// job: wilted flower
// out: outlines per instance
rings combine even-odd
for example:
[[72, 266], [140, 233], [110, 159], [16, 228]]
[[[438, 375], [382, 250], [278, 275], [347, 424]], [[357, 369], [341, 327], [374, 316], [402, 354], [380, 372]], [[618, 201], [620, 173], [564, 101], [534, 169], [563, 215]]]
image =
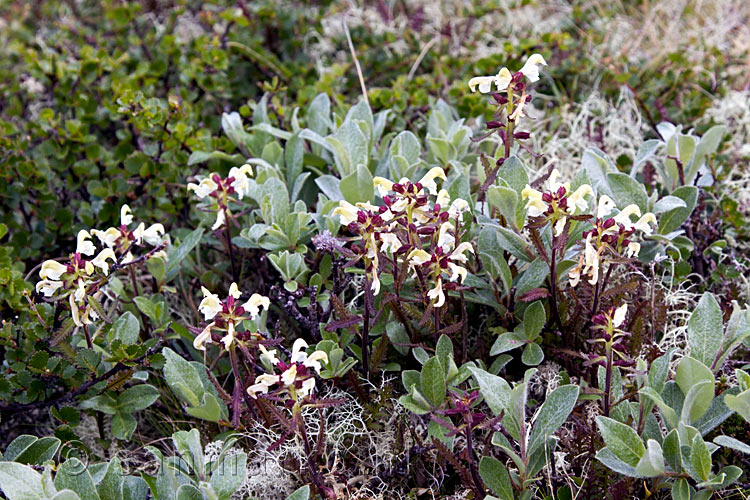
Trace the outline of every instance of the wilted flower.
[[[601, 346], [603, 353], [589, 353], [588, 358], [587, 365], [616, 366], [632, 366], [636, 363], [627, 353], [627, 348], [622, 343], [624, 339], [630, 336], [631, 334], [621, 329], [625, 321], [627, 314], [627, 304], [623, 304], [616, 308], [612, 307], [605, 311], [597, 314], [592, 318], [593, 328], [598, 333], [595, 338], [587, 340], [589, 343]], [[616, 355], [618, 359], [613, 358]]]

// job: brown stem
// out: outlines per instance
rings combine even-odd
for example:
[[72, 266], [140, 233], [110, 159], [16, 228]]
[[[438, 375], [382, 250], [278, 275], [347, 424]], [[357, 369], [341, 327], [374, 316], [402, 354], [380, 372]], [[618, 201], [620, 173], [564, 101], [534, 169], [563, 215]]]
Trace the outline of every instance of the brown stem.
[[88, 325], [84, 324], [83, 327], [84, 332], [86, 340], [87, 346], [89, 349], [93, 349], [93, 343], [88, 329]]
[[471, 433], [471, 427], [469, 423], [467, 423], [465, 432], [466, 442], [466, 449], [468, 457], [470, 471], [478, 497], [476, 498], [483, 498], [486, 491], [485, 487], [480, 477], [475, 459], [474, 458], [473, 443]]
[[224, 226], [225, 228], [225, 237], [228, 255], [230, 260], [232, 272], [232, 277], [235, 282], [238, 280], [238, 275], [237, 277], [235, 258], [234, 260], [233, 246], [231, 240], [231, 236], [230, 223], [229, 216], [224, 208], [225, 222]]
[[361, 338], [362, 363], [363, 365], [363, 376], [367, 379], [369, 379], [370, 370], [369, 363], [369, 338], [370, 316], [370, 304], [371, 294], [370, 283], [366, 272], [365, 275], [364, 306], [363, 320], [364, 318], [363, 328]]

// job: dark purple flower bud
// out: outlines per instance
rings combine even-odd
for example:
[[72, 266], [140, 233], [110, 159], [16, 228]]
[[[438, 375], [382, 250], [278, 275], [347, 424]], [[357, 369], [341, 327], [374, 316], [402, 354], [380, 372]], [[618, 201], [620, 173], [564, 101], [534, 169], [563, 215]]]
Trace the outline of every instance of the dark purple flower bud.
[[500, 157], [496, 162], [496, 166], [500, 166], [504, 163], [505, 159], [505, 158]]
[[611, 219], [607, 219], [602, 225], [603, 228], [606, 229], [610, 228], [615, 225], [615, 219], [613, 218], [609, 218]]
[[521, 73], [520, 71], [515, 73], [512, 76], [511, 83], [515, 84], [521, 82], [524, 76], [523, 73]]
[[546, 192], [542, 194], [542, 200], [546, 203], [548, 204], [553, 202], [553, 196], [549, 193]]
[[493, 93], [492, 96], [496, 103], [500, 105], [504, 105], [508, 103], [508, 99], [506, 95], [498, 93]]
[[527, 103], [528, 103], [532, 100], [532, 96], [530, 94], [526, 96], [525, 101]]
[[617, 359], [619, 360], [614, 360], [612, 364], [615, 366], [628, 367], [633, 366], [635, 365], [635, 361], [631, 360]]
[[361, 223], [359, 224], [364, 224], [367, 220], [367, 215], [364, 211], [360, 210], [357, 214], [357, 222]]
[[421, 191], [423, 189], [423, 185], [419, 182], [418, 182], [414, 185], [416, 189], [414, 190], [417, 192]]
[[404, 192], [404, 187], [402, 184], [398, 183], [394, 183], [392, 189], [393, 187], [393, 191], [403, 194]]
[[566, 193], [566, 189], [565, 186], [560, 186], [557, 191], [556, 194], [558, 198], [562, 198], [564, 197]]
[[606, 315], [603, 313], [599, 313], [594, 316], [593, 315], [592, 321], [594, 324], [601, 325], [603, 326], [608, 324], [608, 320]]
[[504, 127], [504, 124], [498, 121], [487, 121], [486, 125], [488, 129], [495, 129]]
[[378, 208], [380, 214], [381, 214], [385, 213], [388, 209], [388, 207], [384, 206], [380, 206], [379, 209]]
[[514, 133], [514, 138], [521, 140], [527, 139], [530, 137], [530, 133], [525, 131], [522, 131]]
[[441, 212], [439, 216], [439, 221], [442, 223], [446, 222], [449, 218], [449, 213], [447, 212]]

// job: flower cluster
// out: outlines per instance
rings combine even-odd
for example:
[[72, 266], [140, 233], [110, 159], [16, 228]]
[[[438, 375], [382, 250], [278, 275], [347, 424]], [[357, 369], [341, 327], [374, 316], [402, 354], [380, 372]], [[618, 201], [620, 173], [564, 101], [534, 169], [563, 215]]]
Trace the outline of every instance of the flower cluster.
[[[602, 195], [598, 203], [596, 219], [593, 223], [593, 229], [583, 232], [584, 242], [584, 249], [579, 258], [578, 265], [568, 273], [570, 285], [574, 287], [579, 283], [582, 276], [589, 276], [588, 282], [594, 286], [598, 281], [603, 257], [606, 252], [610, 252], [616, 257], [623, 256], [629, 258], [637, 257], [640, 251], [640, 243], [631, 240], [637, 231], [647, 236], [652, 233], [652, 226], [657, 222], [655, 216], [649, 212], [641, 216], [641, 212], [637, 205], [633, 204], [627, 206], [614, 217], [607, 217], [616, 206], [613, 200], [606, 195]], [[632, 216], [640, 217], [636, 222], [631, 221]]]
[[134, 260], [131, 251], [132, 244], [141, 245], [145, 243], [154, 247], [162, 244], [165, 231], [164, 226], [160, 223], [153, 224], [148, 227], [142, 222], [132, 229], [129, 228], [133, 222], [133, 217], [129, 205], [122, 205], [120, 212], [120, 225], [117, 227], [111, 227], [104, 231], [93, 229], [90, 233], [99, 239], [103, 245], [114, 250], [117, 255], [123, 255], [123, 264]]
[[[36, 291], [48, 298], [55, 296], [59, 298], [68, 297], [72, 317], [76, 327], [90, 324], [98, 318], [98, 300], [113, 263], [123, 266], [133, 263], [132, 246], [146, 243], [157, 247], [161, 245], [164, 228], [161, 224], [155, 224], [147, 228], [143, 222], [133, 229], [127, 229], [133, 220], [129, 206], [122, 205], [120, 213], [121, 217], [120, 226], [102, 231], [93, 228], [91, 232], [84, 230], [78, 232], [75, 252], [70, 255], [66, 263], [50, 260], [43, 262], [39, 274], [41, 279], [36, 285]], [[98, 253], [91, 237], [96, 235], [103, 247]], [[150, 257], [157, 256], [166, 257], [166, 253], [153, 251], [146, 255]]]
[[282, 374], [272, 373], [264, 373], [256, 378], [256, 383], [247, 388], [247, 392], [252, 398], [257, 398], [258, 394], [267, 394], [273, 386], [279, 385], [275, 392], [277, 394], [288, 393], [295, 401], [299, 401], [311, 395], [315, 388], [315, 376], [314, 372], [319, 374], [322, 367], [321, 362], [327, 362], [328, 358], [324, 351], [315, 351], [309, 355], [304, 351], [308, 346], [304, 339], [298, 338], [294, 343], [289, 361], [285, 362], [277, 358], [275, 350], [268, 350], [262, 345], [258, 345], [262, 352], [261, 358], [273, 368], [279, 370]]
[[[223, 345], [226, 350], [230, 349], [236, 339], [241, 336], [243, 340], [246, 335], [237, 333], [237, 326], [246, 319], [256, 320], [263, 309], [267, 310], [270, 305], [270, 300], [266, 297], [256, 293], [252, 294], [248, 301], [240, 305], [239, 299], [242, 295], [236, 283], [231, 283], [227, 297], [223, 300], [205, 288], [201, 287], [204, 297], [199, 305], [199, 310], [204, 316], [205, 320], [209, 322], [194, 340], [193, 345], [197, 350], [205, 351], [205, 343], [214, 341], [214, 332], [224, 332], [224, 334], [217, 333], [217, 337]], [[253, 336], [252, 332], [246, 332], [247, 336]]]
[[209, 209], [216, 212], [216, 220], [211, 229], [215, 230], [221, 228], [226, 222], [227, 216], [231, 214], [229, 207], [230, 202], [242, 200], [248, 193], [250, 189], [250, 178], [253, 174], [251, 166], [246, 164], [240, 167], [232, 167], [227, 177], [223, 179], [218, 173], [212, 173], [197, 184], [191, 182], [187, 186], [188, 190], [194, 192], [199, 199], [211, 198], [212, 202]]
[[522, 198], [528, 200], [526, 204], [527, 216], [532, 219], [530, 226], [539, 228], [549, 222], [553, 224], [555, 237], [561, 235], [568, 220], [588, 209], [588, 203], [585, 197], [594, 195], [591, 185], [583, 184], [571, 193], [570, 183], [559, 183], [560, 174], [555, 168], [549, 175], [546, 191], [539, 191], [528, 185], [522, 191]]
[[[353, 234], [351, 249], [356, 255], [364, 256], [367, 276], [371, 283], [371, 290], [376, 296], [380, 290], [380, 273], [381, 254], [390, 255], [392, 264], [397, 267], [404, 255], [414, 273], [431, 278], [435, 285], [428, 294], [435, 307], [441, 307], [445, 302], [442, 273], [448, 271], [451, 282], [466, 277], [467, 271], [456, 263], [464, 263], [468, 260], [463, 253], [474, 250], [469, 243], [456, 244], [456, 224], [469, 208], [467, 201], [459, 198], [452, 201], [446, 189], [438, 190], [437, 179], [447, 179], [442, 168], [434, 167], [417, 182], [404, 179], [396, 183], [382, 177], [375, 177], [372, 183], [385, 204], [379, 207], [368, 203], [359, 203], [353, 205], [343, 200], [333, 213], [339, 215], [341, 223]], [[423, 249], [427, 242], [429, 251]]]
[[[616, 308], [612, 307], [605, 311], [597, 314], [592, 318], [593, 328], [597, 333], [597, 337], [587, 340], [589, 343], [602, 346], [601, 352], [593, 352], [588, 354], [587, 365], [613, 366], [632, 367], [635, 363], [627, 354], [627, 347], [622, 344], [623, 339], [629, 337], [631, 334], [621, 329], [627, 315], [627, 303]], [[618, 359], [614, 359], [615, 354]]]
[[546, 60], [539, 54], [532, 54], [527, 60], [522, 68], [517, 72], [512, 74], [506, 67], [501, 68], [495, 76], [480, 76], [471, 78], [468, 83], [470, 89], [473, 93], [478, 88], [481, 93], [492, 93], [494, 84], [497, 92], [506, 92], [507, 97], [496, 94], [492, 94], [499, 105], [509, 105], [508, 120], [515, 123], [524, 113], [524, 107], [531, 99], [531, 95], [527, 94], [526, 84], [523, 80], [524, 76], [531, 83], [539, 81], [539, 66], [547, 66]]

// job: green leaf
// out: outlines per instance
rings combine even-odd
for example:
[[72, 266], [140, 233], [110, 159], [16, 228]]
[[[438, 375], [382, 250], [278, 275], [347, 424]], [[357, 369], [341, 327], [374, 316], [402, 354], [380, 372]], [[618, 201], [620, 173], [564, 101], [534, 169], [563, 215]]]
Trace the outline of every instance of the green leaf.
[[632, 467], [636, 467], [641, 458], [645, 452], [645, 447], [635, 430], [626, 425], [604, 416], [598, 416], [597, 421], [598, 427], [608, 449], [621, 461]]
[[119, 458], [115, 457], [107, 464], [105, 474], [97, 486], [97, 492], [102, 500], [131, 500], [131, 497], [123, 497], [123, 472]]
[[714, 382], [705, 380], [696, 383], [690, 389], [686, 395], [684, 401], [680, 420], [686, 424], [690, 424], [698, 420], [706, 413], [714, 398]]
[[750, 454], [750, 445], [731, 437], [723, 435], [721, 435], [715, 438], [714, 438], [713, 442], [717, 444], [746, 454]]
[[690, 455], [690, 459], [694, 469], [701, 481], [707, 481], [711, 470], [711, 455], [705, 442], [699, 434], [696, 434], [693, 439]]
[[304, 485], [296, 490], [290, 495], [288, 496], [286, 500], [309, 500], [310, 496], [310, 485]]
[[639, 461], [636, 467], [636, 471], [645, 477], [656, 477], [662, 475], [665, 471], [664, 458], [661, 446], [658, 442], [650, 438], [647, 443], [646, 451]]
[[368, 202], [372, 201], [374, 194], [373, 176], [367, 166], [359, 164], [352, 173], [347, 176], [342, 178], [339, 187], [344, 197], [344, 199], [351, 203], [362, 202]]
[[579, 391], [579, 387], [574, 385], [563, 385], [554, 390], [546, 399], [539, 411], [538, 415], [531, 433], [529, 449], [530, 454], [543, 445], [546, 441], [565, 421], [572, 411], [577, 401]]
[[9, 500], [42, 500], [42, 475], [30, 467], [14, 462], [0, 462], [0, 490], [2, 490]]
[[706, 291], [701, 298], [696, 308], [691, 315], [687, 327], [687, 333], [691, 356], [701, 362], [708, 367], [711, 367], [721, 346], [722, 340], [723, 324], [721, 308], [712, 293]]
[[503, 217], [515, 228], [517, 228], [516, 219], [516, 212], [519, 200], [519, 194], [514, 190], [508, 187], [494, 185], [489, 188], [487, 192], [487, 199], [490, 205], [498, 209]]
[[236, 491], [240, 488], [246, 477], [247, 472], [246, 467], [247, 455], [244, 453], [227, 454], [213, 472], [210, 479], [210, 483], [216, 493], [219, 500], [229, 500]]
[[70, 489], [77, 493], [81, 500], [101, 500], [97, 491], [91, 475], [87, 469], [87, 466], [75, 458], [70, 458], [61, 465], [58, 470], [54, 481], [55, 487], [59, 490]]
[[177, 274], [183, 261], [194, 247], [199, 243], [204, 231], [204, 228], [198, 228], [186, 236], [178, 247], [170, 249], [168, 255], [166, 273], [166, 281], [171, 281]]
[[659, 234], [668, 234], [680, 228], [682, 224], [690, 215], [697, 204], [698, 190], [695, 186], [681, 186], [672, 192], [672, 196], [682, 199], [685, 203], [686, 207], [675, 208], [666, 212], [659, 217]]
[[54, 456], [59, 448], [61, 443], [60, 439], [53, 437], [45, 437], [37, 439], [34, 437], [35, 441], [25, 448], [13, 458], [6, 457], [7, 460], [13, 460], [18, 463], [34, 465], [43, 465], [47, 460], [52, 460]]
[[527, 339], [532, 340], [538, 337], [538, 336], [546, 322], [546, 315], [542, 301], [535, 301], [527, 307], [524, 312], [523, 323], [524, 331]]
[[681, 472], [682, 470], [679, 436], [677, 429], [672, 429], [663, 440], [663, 451], [666, 462], [675, 472]]
[[639, 182], [628, 175], [623, 173], [609, 173], [607, 176], [608, 183], [612, 191], [614, 200], [619, 208], [622, 209], [631, 204], [637, 205], [643, 214], [648, 210], [648, 196], [644, 186]]
[[522, 361], [525, 365], [530, 366], [536, 366], [540, 364], [544, 359], [544, 354], [541, 347], [536, 343], [533, 342], [526, 345], [522, 354]]
[[674, 483], [671, 488], [672, 500], [690, 500], [691, 498], [690, 487], [686, 479], [682, 478], [678, 478]]
[[515, 332], [504, 332], [497, 337], [491, 348], [490, 355], [493, 356], [506, 352], [524, 345], [521, 335]]
[[499, 415], [501, 411], [508, 407], [511, 389], [508, 383], [501, 377], [489, 373], [479, 368], [472, 366], [468, 367], [477, 383], [481, 394], [495, 416]]
[[446, 377], [444, 369], [441, 365], [440, 360], [436, 357], [431, 357], [422, 368], [420, 378], [420, 391], [433, 407], [439, 407], [444, 401], [446, 394]]
[[137, 342], [139, 338], [140, 325], [137, 318], [130, 312], [126, 311], [113, 323], [109, 338], [110, 342], [114, 340], [118, 340], [124, 344], [133, 344]]
[[205, 470], [203, 449], [200, 440], [200, 435], [198, 429], [192, 429], [189, 431], [178, 431], [172, 434], [172, 440], [179, 455], [186, 461], [188, 465], [201, 480], [205, 480]]
[[736, 412], [749, 423], [750, 421], [750, 390], [747, 390], [737, 395], [726, 394], [724, 401], [728, 408]]
[[117, 412], [112, 418], [111, 427], [112, 433], [115, 438], [121, 440], [129, 440], [136, 428], [137, 423], [134, 417], [128, 413]]
[[435, 350], [436, 356], [440, 361], [440, 363], [444, 370], [447, 378], [448, 375], [448, 369], [450, 365], [449, 360], [454, 356], [453, 343], [448, 335], [442, 334], [439, 338]]
[[[209, 421], [216, 422], [222, 419], [222, 406], [220, 406], [219, 402], [215, 396], [209, 392], [204, 392], [200, 405], [201, 406], [187, 407], [185, 412], [194, 417]], [[223, 413], [227, 413], [225, 409]]]
[[621, 460], [607, 447], [597, 451], [595, 457], [603, 464], [610, 469], [620, 474], [630, 477], [642, 477], [633, 466], [627, 464]]
[[483, 456], [480, 461], [479, 468], [479, 473], [482, 480], [490, 490], [502, 500], [514, 500], [514, 493], [509, 474], [505, 466], [498, 460], [492, 457], [487, 456]]
[[221, 151], [205, 152], [207, 151], [194, 150], [191, 154], [188, 160], [188, 166], [190, 166], [212, 160], [222, 160], [236, 166], [242, 165], [245, 161], [245, 155], [237, 154], [230, 155]]
[[147, 384], [141, 384], [127, 389], [121, 393], [118, 399], [118, 411], [129, 413], [147, 408], [157, 400], [159, 396], [159, 392], [154, 386]]

